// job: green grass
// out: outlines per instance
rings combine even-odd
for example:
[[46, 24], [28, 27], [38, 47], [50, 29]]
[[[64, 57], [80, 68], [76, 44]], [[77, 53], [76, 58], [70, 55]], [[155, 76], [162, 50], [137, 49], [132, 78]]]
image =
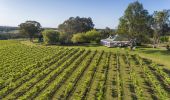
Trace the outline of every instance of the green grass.
[[153, 60], [153, 61], [164, 65], [168, 68], [170, 69], [170, 51], [165, 50], [167, 49], [162, 49], [156, 48], [158, 49], [152, 48], [138, 48], [137, 50], [133, 51], [131, 51], [131, 53], [135, 53], [140, 55], [142, 57], [147, 58]]

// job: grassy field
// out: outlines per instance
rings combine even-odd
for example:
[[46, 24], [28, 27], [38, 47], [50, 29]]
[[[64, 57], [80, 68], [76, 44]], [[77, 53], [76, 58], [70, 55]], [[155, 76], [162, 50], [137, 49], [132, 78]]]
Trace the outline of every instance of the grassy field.
[[83, 99], [92, 100], [116, 100], [120, 99], [129, 100], [143, 99], [154, 100], [156, 99], [161, 100], [168, 100], [170, 97], [170, 80], [170, 70], [157, 63], [151, 61], [147, 59], [142, 58], [137, 55], [131, 55], [134, 54], [139, 53], [144, 56], [151, 57], [155, 58], [156, 62], [156, 55], [161, 55], [161, 58], [168, 57], [167, 54], [163, 55], [160, 48], [157, 52], [149, 52], [150, 48], [140, 48], [133, 52], [127, 53], [128, 49], [118, 48], [108, 48], [101, 46], [93, 46], [95, 45], [87, 46], [44, 46], [36, 44], [33, 44], [27, 41], [0, 41], [0, 57], [1, 55], [0, 64], [0, 99], [5, 100], [25, 100], [29, 99], [38, 100], [59, 100], [63, 99], [74, 100], [85, 100]]
[[[138, 54], [142, 57], [143, 57], [153, 60], [153, 61], [167, 66], [167, 68], [170, 68], [170, 51], [165, 50], [167, 49], [162, 49], [148, 48], [138, 48], [134, 53]], [[132, 51], [131, 53], [133, 53]]]

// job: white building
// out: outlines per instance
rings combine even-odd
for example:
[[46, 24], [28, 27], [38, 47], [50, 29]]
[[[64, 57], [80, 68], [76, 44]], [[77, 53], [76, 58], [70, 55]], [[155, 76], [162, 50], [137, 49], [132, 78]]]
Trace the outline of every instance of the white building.
[[115, 37], [109, 36], [110, 37], [106, 39], [102, 39], [101, 42], [101, 44], [108, 47], [118, 47], [129, 46], [130, 45], [130, 41], [128, 41], [128, 39], [124, 37], [117, 35], [113, 36]]

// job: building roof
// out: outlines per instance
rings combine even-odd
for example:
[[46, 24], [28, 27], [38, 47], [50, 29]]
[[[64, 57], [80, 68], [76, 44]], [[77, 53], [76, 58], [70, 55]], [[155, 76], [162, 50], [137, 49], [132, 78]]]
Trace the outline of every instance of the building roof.
[[111, 42], [124, 41], [129, 41], [128, 38], [127, 38], [124, 36], [118, 35], [114, 35], [116, 36], [109, 36], [108, 38], [100, 40], [102, 41]]

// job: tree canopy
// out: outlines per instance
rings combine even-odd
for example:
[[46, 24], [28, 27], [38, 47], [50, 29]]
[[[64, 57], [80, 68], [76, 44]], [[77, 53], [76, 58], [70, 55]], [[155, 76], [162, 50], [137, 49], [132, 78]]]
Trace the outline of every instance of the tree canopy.
[[32, 40], [34, 37], [34, 36], [39, 34], [41, 30], [41, 24], [39, 22], [35, 21], [27, 21], [25, 22], [20, 24], [19, 27], [21, 33], [29, 36], [30, 40], [31, 42]]
[[75, 33], [87, 32], [88, 31], [92, 29], [93, 29], [94, 25], [92, 19], [90, 17], [88, 18], [72, 17], [69, 18], [69, 19], [63, 22], [63, 23], [58, 26], [58, 30], [61, 32], [74, 34]]
[[[150, 32], [150, 20], [151, 16], [149, 15], [147, 10], [144, 9], [142, 4], [141, 4], [137, 1], [135, 2], [129, 4], [129, 5], [125, 11], [124, 16], [121, 17], [120, 20], [118, 27], [118, 31], [116, 31], [120, 34], [126, 34], [129, 38], [130, 39], [134, 39], [139, 40], [136, 42], [140, 43], [144, 41], [145, 40], [143, 40], [146, 35], [148, 35], [148, 32]], [[140, 37], [144, 37], [142, 38]]]
[[154, 47], [156, 47], [158, 43], [159, 45], [160, 40], [160, 36], [164, 35], [170, 30], [169, 25], [170, 27], [170, 19], [169, 21], [170, 14], [170, 10], [165, 10], [161, 11], [155, 11], [153, 15], [152, 26], [153, 31], [154, 29], [153, 40]]

